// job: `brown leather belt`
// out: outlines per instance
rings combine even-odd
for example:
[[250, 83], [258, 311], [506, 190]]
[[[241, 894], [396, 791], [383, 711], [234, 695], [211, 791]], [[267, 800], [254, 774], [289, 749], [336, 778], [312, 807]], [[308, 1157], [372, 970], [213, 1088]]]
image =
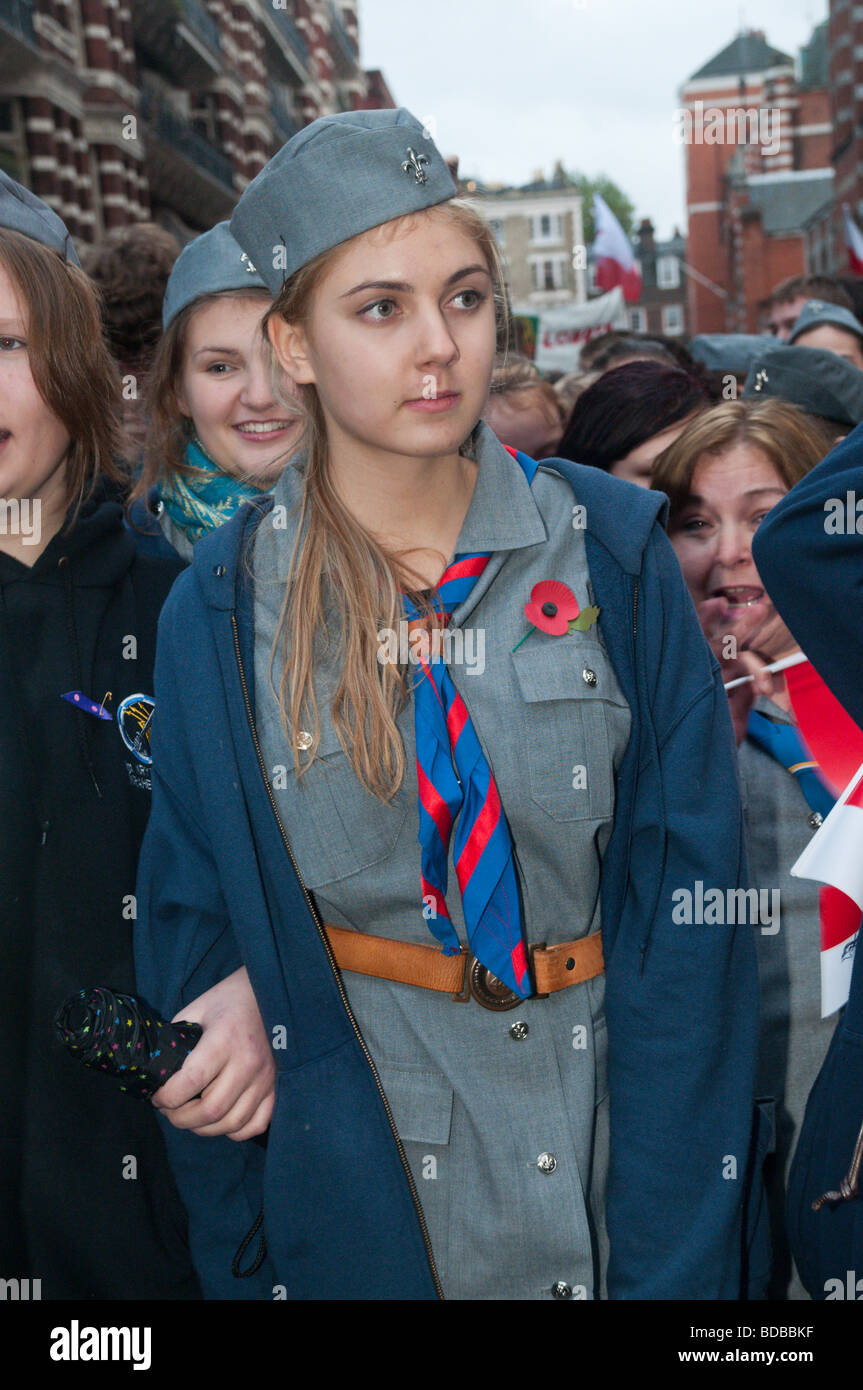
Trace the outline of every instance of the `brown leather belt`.
[[[516, 1007], [524, 1002], [463, 947], [459, 955], [447, 956], [435, 947], [405, 942], [344, 929], [324, 921], [324, 926], [339, 969], [449, 994], [456, 1002], [467, 1002], [472, 997], [485, 1008], [502, 1011]], [[601, 932], [577, 940], [548, 947], [543, 943], [529, 947], [529, 969], [535, 997], [544, 998], [551, 993], [598, 976], [604, 972]]]

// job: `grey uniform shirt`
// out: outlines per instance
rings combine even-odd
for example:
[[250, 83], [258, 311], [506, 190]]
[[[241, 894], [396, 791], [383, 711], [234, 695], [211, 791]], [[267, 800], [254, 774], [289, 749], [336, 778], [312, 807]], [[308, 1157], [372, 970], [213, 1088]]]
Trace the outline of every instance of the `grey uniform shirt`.
[[[837, 1017], [820, 1018], [820, 947], [818, 884], [791, 876], [789, 871], [815, 832], [809, 806], [795, 776], [748, 737], [740, 746], [738, 755], [751, 886], [763, 891], [779, 890], [779, 921], [755, 926], [761, 999], [761, 1023], [756, 1096], [773, 1104], [777, 1154], [765, 1171], [771, 1209], [775, 1275], [772, 1297], [808, 1298], [792, 1264], [785, 1231], [784, 1210], [785, 1184], [810, 1090], [828, 1050]], [[761, 696], [755, 703], [756, 710], [784, 724], [793, 722], [785, 710]]]
[[[352, 1009], [377, 1067], [414, 1176], [446, 1297], [547, 1299], [555, 1285], [566, 1285], [576, 1298], [601, 1296], [605, 1270], [604, 1192], [608, 1158], [607, 1044], [602, 976], [500, 1014], [429, 991], [345, 972], [343, 979]], [[527, 941], [551, 944], [581, 937], [600, 928], [599, 863], [611, 831], [615, 775], [628, 741], [631, 717], [601, 640], [602, 616], [591, 630], [555, 637], [535, 631], [512, 653], [529, 626], [523, 609], [537, 581], [556, 578], [570, 586], [582, 608], [592, 601], [582, 529], [573, 526], [574, 495], [565, 480], [541, 467], [531, 488], [518, 464], [481, 422], [465, 449], [479, 459], [475, 490], [454, 551], [493, 553], [466, 601], [452, 615], [450, 630], [463, 633], [464, 661], [453, 645], [450, 671], [493, 771], [514, 843]], [[283, 667], [280, 652], [269, 677], [270, 655], [284, 596], [305, 456], [297, 455], [274, 488], [275, 506], [259, 527], [254, 554], [256, 724], [283, 823], [301, 874], [323, 918], [343, 927], [422, 944], [436, 944], [422, 913], [413, 699], [398, 719], [408, 762], [404, 783], [389, 806], [363, 789], [338, 741], [327, 710], [337, 674], [325, 657], [315, 676], [322, 733], [318, 759], [298, 784], [275, 696]], [[451, 852], [447, 904], [462, 943], [468, 943]]]

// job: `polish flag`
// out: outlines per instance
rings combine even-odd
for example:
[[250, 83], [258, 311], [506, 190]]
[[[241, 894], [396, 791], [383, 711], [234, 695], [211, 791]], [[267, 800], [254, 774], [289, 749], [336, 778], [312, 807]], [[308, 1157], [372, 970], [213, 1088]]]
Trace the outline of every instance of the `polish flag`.
[[845, 241], [848, 252], [849, 268], [854, 274], [863, 275], [863, 235], [852, 217], [848, 204], [843, 202], [842, 209]]
[[819, 891], [821, 923], [821, 1013], [823, 1019], [834, 1013], [847, 1002], [863, 905], [863, 764], [861, 764], [829, 814], [790, 871], [791, 875], [829, 885]]
[[635, 304], [641, 295], [642, 283], [640, 274], [635, 266], [634, 252], [630, 242], [612, 211], [598, 193], [594, 193], [593, 210], [594, 214], [595, 236], [592, 248], [596, 265], [596, 282], [603, 291], [610, 291], [618, 285], [622, 286], [624, 301]]

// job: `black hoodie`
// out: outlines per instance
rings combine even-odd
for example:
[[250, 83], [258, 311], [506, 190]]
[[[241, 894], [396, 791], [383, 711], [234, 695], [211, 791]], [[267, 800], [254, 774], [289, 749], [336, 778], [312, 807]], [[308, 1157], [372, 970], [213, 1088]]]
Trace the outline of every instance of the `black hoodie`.
[[[135, 754], [149, 752], [131, 713], [120, 727], [116, 714], [126, 696], [151, 696], [158, 612], [182, 563], [138, 554], [133, 534], [123, 527], [121, 506], [105, 486], [82, 510], [73, 528], [54, 537], [32, 567], [0, 552], [0, 1106], [0, 1277], [41, 1280], [41, 1298], [199, 1298], [188, 1250], [185, 1215], [175, 1188], [152, 1106], [123, 1095], [114, 1083], [82, 1068], [53, 1039], [53, 1015], [67, 994], [93, 984], [134, 993], [132, 937], [137, 858], [150, 807], [149, 767]], [[100, 719], [60, 697], [76, 690], [105, 707], [112, 719]]]

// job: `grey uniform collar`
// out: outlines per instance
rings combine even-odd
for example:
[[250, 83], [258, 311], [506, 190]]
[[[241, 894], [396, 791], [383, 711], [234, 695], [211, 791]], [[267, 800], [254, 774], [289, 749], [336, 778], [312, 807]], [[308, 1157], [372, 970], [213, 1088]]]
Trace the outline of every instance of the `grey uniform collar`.
[[[462, 452], [477, 459], [478, 469], [474, 491], [455, 548], [456, 553], [513, 550], [543, 543], [547, 538], [547, 530], [521, 466], [507, 451], [484, 421], [480, 421]], [[290, 515], [298, 515], [301, 503], [306, 452], [302, 450], [290, 460], [273, 491], [274, 509], [282, 505]], [[293, 541], [293, 530], [289, 526], [283, 533], [287, 543], [278, 547], [276, 562], [277, 578], [287, 580]]]

